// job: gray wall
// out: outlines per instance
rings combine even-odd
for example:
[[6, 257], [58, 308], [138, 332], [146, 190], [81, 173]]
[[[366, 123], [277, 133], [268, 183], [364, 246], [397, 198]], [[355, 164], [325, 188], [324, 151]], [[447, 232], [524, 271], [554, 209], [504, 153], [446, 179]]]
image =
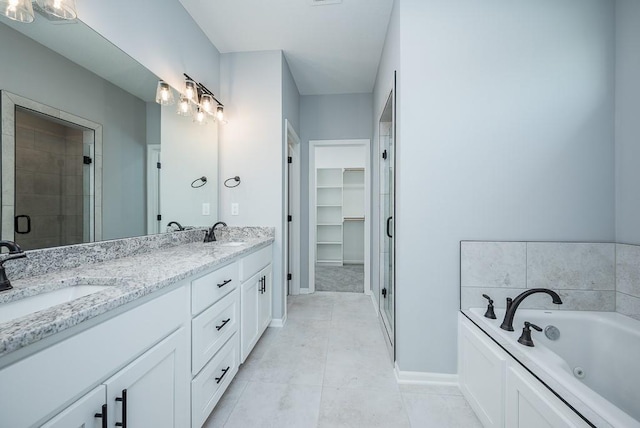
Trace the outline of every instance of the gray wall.
[[[223, 54], [221, 61], [221, 96], [225, 103], [225, 115], [229, 122], [220, 128], [219, 153], [219, 168], [220, 180], [239, 175], [242, 179], [240, 186], [230, 189], [224, 187], [220, 188], [220, 219], [230, 226], [264, 226], [275, 227], [273, 275], [274, 284], [273, 307], [273, 318], [282, 318], [284, 312], [283, 301], [284, 286], [282, 273], [284, 257], [283, 241], [284, 207], [283, 185], [284, 180], [283, 107], [283, 64], [281, 51], [264, 51]], [[231, 216], [231, 203], [239, 203], [239, 216]]]
[[63, 57], [0, 23], [0, 88], [103, 125], [103, 239], [142, 235], [146, 233], [145, 208], [145, 188], [146, 106], [144, 102]]
[[183, 74], [185, 72], [217, 94], [220, 89], [220, 53], [177, 0], [112, 0], [108, 1], [98, 0], [83, 0], [77, 4], [79, 18], [155, 74], [176, 88], [182, 88], [184, 84]]
[[[373, 130], [372, 153], [372, 194], [377, 196], [380, 192], [380, 164], [378, 158], [380, 152], [379, 145], [379, 121], [390, 93], [394, 85], [394, 72], [400, 70], [400, 18], [399, 7], [400, 1], [396, 0], [393, 7], [377, 74], [373, 95]], [[378, 232], [381, 219], [379, 211], [374, 204], [373, 208], [371, 229], [372, 235], [372, 267], [371, 284], [373, 297], [378, 304], [380, 293], [380, 272], [379, 268], [380, 236]], [[395, 95], [399, 105], [400, 95], [399, 84]], [[400, 128], [396, 136], [396, 144], [400, 138]], [[396, 122], [399, 123], [401, 119], [400, 115], [396, 114]], [[373, 197], [372, 202], [378, 199]]]
[[616, 149], [616, 241], [621, 242], [640, 245], [640, 199], [638, 195], [640, 183], [640, 122], [638, 115], [640, 107], [640, 3], [636, 0], [616, 0], [616, 7]]
[[345, 94], [341, 95], [324, 95], [300, 96], [300, 112], [301, 166], [301, 257], [301, 288], [308, 288], [309, 270], [308, 262], [309, 258], [309, 146], [309, 140], [365, 139], [371, 140], [373, 127], [372, 120], [372, 94]]
[[396, 354], [400, 371], [456, 373], [456, 315], [459, 303], [459, 240], [550, 240], [611, 241], [614, 237], [614, 159], [613, 124], [614, 102], [614, 3], [602, 0], [539, 1], [531, 3], [513, 3], [491, 0], [480, 3], [469, 0], [453, 2], [400, 0], [400, 85], [397, 185], [397, 287]]

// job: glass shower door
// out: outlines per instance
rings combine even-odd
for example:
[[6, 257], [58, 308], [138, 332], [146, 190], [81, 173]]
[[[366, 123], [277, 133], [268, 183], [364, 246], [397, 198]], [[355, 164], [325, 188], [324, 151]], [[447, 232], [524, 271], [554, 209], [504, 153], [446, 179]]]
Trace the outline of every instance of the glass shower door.
[[380, 277], [381, 282], [379, 299], [380, 305], [380, 312], [390, 341], [393, 347], [395, 341], [394, 332], [395, 310], [395, 260], [394, 229], [395, 158], [394, 107], [394, 93], [393, 90], [390, 94], [379, 122], [380, 154], [380, 176], [381, 180], [380, 187], [380, 217], [381, 221], [380, 230], [381, 241], [380, 252], [380, 264], [381, 268]]

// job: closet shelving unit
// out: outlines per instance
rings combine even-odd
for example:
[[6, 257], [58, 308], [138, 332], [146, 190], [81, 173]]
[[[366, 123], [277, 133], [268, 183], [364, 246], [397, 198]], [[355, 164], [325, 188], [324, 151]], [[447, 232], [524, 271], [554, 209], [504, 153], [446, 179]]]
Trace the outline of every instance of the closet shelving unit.
[[364, 168], [317, 168], [316, 173], [316, 259], [318, 264], [339, 266], [348, 263], [364, 263]]

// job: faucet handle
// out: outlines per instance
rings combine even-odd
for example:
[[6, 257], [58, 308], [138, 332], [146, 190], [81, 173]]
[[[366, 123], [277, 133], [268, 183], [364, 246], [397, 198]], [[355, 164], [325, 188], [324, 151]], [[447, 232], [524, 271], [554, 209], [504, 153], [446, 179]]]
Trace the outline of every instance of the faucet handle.
[[534, 328], [537, 332], [542, 332], [542, 328], [532, 323], [525, 321], [523, 331], [518, 341], [520, 343], [525, 346], [531, 347], [535, 346], [531, 336], [531, 328]]
[[486, 311], [484, 315], [486, 318], [495, 319], [496, 319], [496, 317], [493, 304], [495, 302], [486, 294], [481, 295], [486, 299], [488, 300], [488, 306]]

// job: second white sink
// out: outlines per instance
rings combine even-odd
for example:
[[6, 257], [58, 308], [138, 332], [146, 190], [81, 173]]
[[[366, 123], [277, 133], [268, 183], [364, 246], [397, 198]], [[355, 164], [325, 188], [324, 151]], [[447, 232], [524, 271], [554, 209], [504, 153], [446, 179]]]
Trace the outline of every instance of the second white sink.
[[64, 303], [110, 288], [112, 286], [104, 285], [72, 285], [53, 291], [23, 298], [18, 300], [0, 304], [0, 323], [6, 322], [45, 309]]

